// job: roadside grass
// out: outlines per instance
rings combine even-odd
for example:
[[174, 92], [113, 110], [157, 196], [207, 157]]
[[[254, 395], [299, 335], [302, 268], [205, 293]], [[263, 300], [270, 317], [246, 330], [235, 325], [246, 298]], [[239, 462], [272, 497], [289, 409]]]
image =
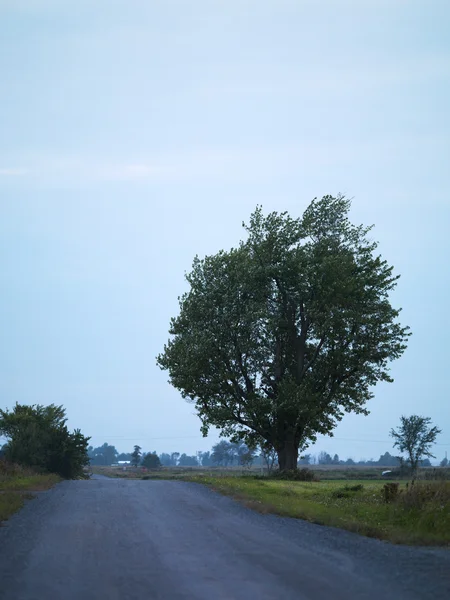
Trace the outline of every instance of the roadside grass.
[[0, 494], [0, 523], [8, 518], [23, 506], [25, 499], [23, 494], [19, 494], [12, 492], [6, 492]]
[[22, 507], [25, 501], [34, 497], [31, 492], [37, 492], [49, 489], [62, 479], [54, 474], [39, 474], [30, 469], [0, 461], [0, 523], [5, 520]]
[[17, 476], [2, 478], [0, 475], [0, 491], [42, 491], [50, 488], [61, 480], [60, 476], [53, 474], [34, 474], [30, 475]]
[[337, 527], [360, 534], [400, 544], [441, 545], [450, 545], [450, 482], [419, 482], [412, 488], [407, 488], [405, 481], [400, 484], [400, 493], [397, 499], [390, 503], [385, 503], [382, 494], [383, 483], [375, 481], [332, 481], [310, 482], [284, 481], [250, 477], [217, 477], [191, 476], [188, 480], [204, 484], [221, 493], [228, 495], [261, 512], [303, 519], [313, 523]]

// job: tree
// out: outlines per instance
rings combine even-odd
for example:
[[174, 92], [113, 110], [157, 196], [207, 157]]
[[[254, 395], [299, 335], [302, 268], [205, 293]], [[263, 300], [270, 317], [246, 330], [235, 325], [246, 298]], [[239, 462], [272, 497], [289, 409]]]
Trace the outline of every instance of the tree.
[[447, 460], [447, 456], [445, 456], [440, 463], [440, 466], [443, 467], [447, 467], [449, 463], [448, 458]]
[[236, 445], [236, 451], [239, 464], [244, 467], [248, 467], [253, 463], [255, 456], [256, 451], [252, 448], [249, 448], [245, 443], [241, 443]]
[[89, 463], [88, 450], [88, 443], [90, 438], [86, 437], [77, 429], [70, 433], [66, 425], [66, 412], [63, 406], [49, 405], [21, 405], [16, 403], [12, 411], [0, 409], [0, 435], [4, 435], [8, 440], [3, 449], [5, 458], [10, 461], [40, 470], [56, 473], [62, 477], [70, 479], [83, 476], [83, 469]]
[[166, 453], [162, 453], [159, 457], [160, 461], [163, 466], [172, 466], [172, 459], [170, 454]]
[[141, 448], [139, 445], [135, 445], [133, 453], [131, 455], [131, 461], [132, 465], [136, 467], [139, 465], [141, 458]]
[[377, 465], [381, 466], [398, 467], [400, 466], [400, 463], [398, 457], [394, 456], [392, 456], [389, 452], [385, 452], [384, 454], [380, 456], [379, 460], [377, 461]]
[[298, 464], [303, 465], [310, 465], [312, 462], [312, 455], [310, 454], [303, 454], [305, 455], [301, 456], [298, 462]]
[[274, 447], [270, 447], [267, 443], [261, 446], [261, 456], [264, 463], [267, 469], [269, 475], [271, 474], [274, 468], [277, 464], [277, 458], [278, 460], [277, 453]]
[[214, 465], [218, 465], [225, 466], [232, 465], [234, 461], [235, 457], [235, 449], [232, 443], [223, 439], [212, 447], [211, 459]]
[[132, 457], [131, 453], [120, 453], [116, 458], [117, 461], [130, 461], [131, 463]]
[[394, 438], [394, 447], [398, 448], [400, 452], [407, 454], [407, 461], [412, 473], [414, 482], [420, 461], [427, 457], [431, 458], [435, 458], [430, 449], [441, 430], [435, 426], [431, 427], [431, 418], [413, 415], [409, 417], [402, 416], [400, 426], [396, 429], [391, 429], [390, 436]]
[[327, 453], [323, 451], [319, 453], [318, 459], [318, 463], [324, 465], [329, 465], [333, 463], [333, 460], [330, 454]]
[[110, 465], [114, 463], [118, 460], [118, 452], [115, 447], [105, 442], [102, 446], [93, 449], [91, 445], [88, 450], [91, 465]]
[[143, 466], [148, 469], [156, 469], [160, 467], [161, 467], [161, 462], [158, 456], [155, 452], [151, 453], [146, 453], [142, 460], [142, 466]]
[[171, 320], [170, 339], [157, 359], [158, 365], [169, 372], [170, 381], [188, 401], [195, 403], [205, 436], [212, 425], [234, 441], [244, 440], [250, 446], [267, 443], [277, 451], [280, 469], [296, 469], [299, 450], [304, 449], [321, 434], [329, 434], [346, 412], [369, 414], [365, 404], [373, 395], [371, 388], [379, 381], [390, 382], [388, 363], [404, 353], [409, 332], [396, 321], [400, 311], [391, 306], [388, 295], [396, 286], [399, 276], [393, 274], [393, 267], [375, 253], [377, 245], [366, 237], [372, 227], [353, 226], [348, 219], [350, 201], [341, 196], [327, 196], [320, 200], [314, 199], [299, 220], [274, 212], [265, 217], [260, 206], [251, 216], [249, 226], [243, 225], [249, 237], [236, 248], [194, 260], [192, 270], [186, 277], [191, 289], [180, 298], [180, 314]]
[[178, 465], [182, 466], [198, 466], [197, 456], [189, 456], [184, 453], [180, 456]]

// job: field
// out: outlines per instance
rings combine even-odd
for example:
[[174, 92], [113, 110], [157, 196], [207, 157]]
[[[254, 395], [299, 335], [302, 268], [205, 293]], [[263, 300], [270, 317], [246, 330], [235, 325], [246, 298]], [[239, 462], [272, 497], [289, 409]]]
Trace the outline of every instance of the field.
[[383, 469], [371, 467], [330, 468], [326, 467], [314, 470], [315, 476], [321, 480], [312, 482], [284, 481], [262, 476], [261, 469], [244, 469], [237, 467], [222, 468], [182, 467], [170, 467], [152, 471], [127, 467], [126, 471], [116, 467], [95, 467], [93, 471], [115, 477], [150, 479], [179, 479], [205, 484], [218, 492], [231, 496], [256, 511], [303, 519], [314, 523], [338, 527], [364, 535], [396, 543], [428, 545], [450, 545], [450, 480], [436, 480], [437, 474], [448, 477], [449, 470], [424, 469], [420, 474], [421, 479], [412, 487], [407, 480], [396, 480], [399, 484], [399, 495], [389, 503], [384, 500], [383, 489], [387, 481], [380, 476]]
[[8, 518], [23, 506], [25, 500], [33, 498], [33, 492], [39, 492], [50, 488], [61, 479], [55, 474], [38, 474], [31, 470], [14, 465], [8, 465], [0, 460], [0, 523]]

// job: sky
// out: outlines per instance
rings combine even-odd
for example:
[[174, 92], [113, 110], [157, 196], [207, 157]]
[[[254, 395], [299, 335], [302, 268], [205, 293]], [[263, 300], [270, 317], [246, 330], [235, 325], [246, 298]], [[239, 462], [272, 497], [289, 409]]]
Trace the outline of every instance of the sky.
[[184, 276], [196, 254], [202, 256], [235, 246], [244, 235], [241, 224], [260, 203], [265, 211], [286, 211], [299, 218], [313, 197], [342, 193], [353, 199], [351, 218], [354, 223], [374, 224], [380, 252], [401, 276], [392, 304], [403, 308], [400, 321], [413, 329], [407, 352], [391, 366], [395, 383], [377, 385], [368, 416], [346, 415], [331, 439], [321, 437], [311, 451], [369, 460], [393, 449], [389, 434], [403, 413], [428, 415], [443, 431], [434, 450], [439, 461], [450, 448], [450, 416], [448, 367], [450, 219], [450, 50], [448, 1], [361, 0], [126, 0], [0, 0], [0, 408], [12, 408], [15, 402], [65, 405], [71, 428], [80, 427], [95, 447], [106, 441], [127, 452], [135, 444], [159, 452], [208, 450], [219, 439], [216, 431], [203, 440], [194, 407], [183, 400], [154, 361], [168, 339], [169, 318], [178, 314], [178, 296], [187, 289]]

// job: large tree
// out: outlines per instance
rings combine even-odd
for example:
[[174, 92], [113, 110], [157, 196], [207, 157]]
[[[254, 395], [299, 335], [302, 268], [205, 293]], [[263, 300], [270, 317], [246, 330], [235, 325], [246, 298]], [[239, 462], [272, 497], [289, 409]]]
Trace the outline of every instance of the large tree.
[[194, 261], [192, 270], [186, 277], [191, 289], [180, 298], [180, 314], [171, 320], [171, 337], [157, 360], [161, 368], [168, 370], [171, 382], [186, 399], [195, 403], [205, 436], [210, 426], [215, 426], [234, 441], [243, 440], [252, 447], [259, 443], [276, 450], [280, 469], [296, 469], [298, 453], [320, 434], [330, 434], [345, 412], [367, 413], [366, 403], [373, 395], [371, 388], [379, 381], [392, 381], [387, 364], [404, 352], [409, 332], [396, 321], [400, 311], [392, 307], [389, 298], [399, 276], [393, 274], [393, 268], [376, 253], [377, 244], [366, 237], [372, 227], [353, 226], [348, 219], [350, 201], [343, 197], [327, 196], [311, 203], [300, 219], [293, 219], [286, 213], [264, 215], [260, 206], [251, 216], [246, 239], [236, 248]]

